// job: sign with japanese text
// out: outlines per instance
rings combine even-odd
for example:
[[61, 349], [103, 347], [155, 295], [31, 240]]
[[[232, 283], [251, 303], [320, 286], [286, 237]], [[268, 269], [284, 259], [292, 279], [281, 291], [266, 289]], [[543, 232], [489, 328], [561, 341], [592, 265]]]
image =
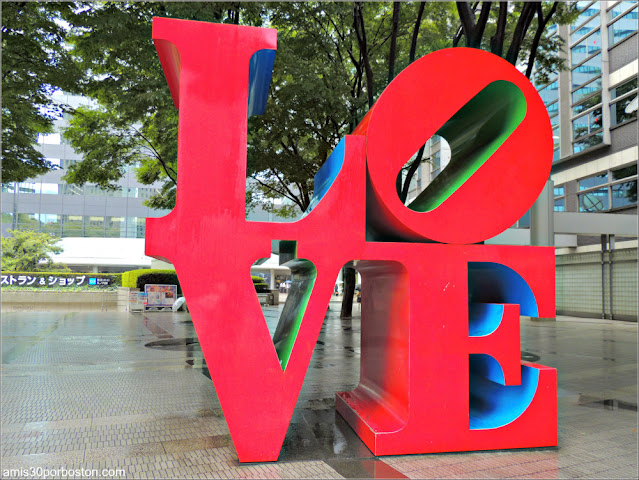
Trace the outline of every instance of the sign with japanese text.
[[107, 277], [93, 277], [88, 274], [79, 274], [75, 276], [43, 274], [17, 274], [3, 273], [1, 277], [1, 286], [28, 287], [38, 287], [42, 288], [49, 287], [65, 287], [76, 286], [107, 287], [112, 285], [112, 279]]
[[171, 307], [175, 302], [177, 298], [177, 285], [167, 285], [147, 284], [145, 287], [145, 292], [147, 296], [146, 305], [147, 308], [152, 308], [159, 307], [157, 308]]
[[129, 311], [143, 311], [146, 304], [147, 294], [140, 292], [129, 292]]

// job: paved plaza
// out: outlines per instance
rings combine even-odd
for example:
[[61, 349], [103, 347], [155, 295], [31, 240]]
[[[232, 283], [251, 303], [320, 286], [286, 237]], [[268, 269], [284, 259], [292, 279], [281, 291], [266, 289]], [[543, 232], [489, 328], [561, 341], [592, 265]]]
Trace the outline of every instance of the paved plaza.
[[[111, 476], [119, 478], [637, 478], [637, 323], [561, 317], [555, 322], [521, 319], [522, 358], [558, 368], [559, 446], [550, 448], [464, 453], [374, 457], [334, 409], [334, 392], [354, 389], [359, 377], [360, 316], [357, 307], [353, 320], [338, 319], [339, 304], [331, 302], [278, 463], [239, 464], [188, 313], [150, 312], [145, 314], [16, 312], [2, 314], [2, 478], [33, 478], [32, 473], [52, 473], [57, 477], [82, 468], [88, 478]], [[281, 307], [264, 307], [265, 318], [273, 333]]]

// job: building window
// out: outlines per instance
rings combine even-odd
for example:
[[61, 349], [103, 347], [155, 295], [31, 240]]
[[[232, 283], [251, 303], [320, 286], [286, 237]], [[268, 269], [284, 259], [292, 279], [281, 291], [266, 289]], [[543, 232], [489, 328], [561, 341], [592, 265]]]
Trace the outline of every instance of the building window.
[[[611, 99], [613, 100], [610, 105], [611, 119], [611, 126], [617, 125], [637, 118], [637, 79], [636, 77], [611, 89]], [[634, 106], [632, 103], [634, 100]]]
[[596, 29], [600, 27], [600, 17], [598, 14], [598, 8], [597, 11], [596, 17], [593, 18], [585, 24], [572, 33], [570, 39], [572, 43], [574, 43], [583, 37]]
[[5, 224], [9, 225], [8, 229], [13, 227], [13, 213], [3, 212], [1, 214], [1, 222], [4, 226]]
[[61, 233], [61, 228], [62, 224], [61, 219], [61, 215], [53, 214], [40, 214], [40, 225], [41, 231], [55, 235], [59, 236]]
[[613, 19], [625, 12], [631, 8], [637, 5], [637, 0], [625, 0], [617, 3], [611, 8], [608, 11], [608, 15], [610, 19]]
[[100, 216], [84, 216], [84, 237], [105, 237], [105, 226], [104, 217]]
[[22, 193], [33, 194], [39, 194], [41, 191], [41, 185], [38, 181], [38, 183], [23, 182], [18, 184], [18, 192], [22, 194]]
[[637, 204], [637, 163], [625, 167], [611, 171], [613, 183], [612, 187], [612, 207], [614, 208]]
[[105, 236], [108, 238], [117, 238], [122, 236], [126, 236], [126, 232], [124, 230], [124, 217], [106, 217], [105, 227], [106, 229]]
[[581, 12], [579, 16], [576, 20], [571, 27], [571, 33], [578, 27], [582, 24], [587, 21], [591, 18], [599, 14], [600, 7], [599, 6], [599, 2], [585, 1], [581, 0], [576, 2], [576, 8]]
[[589, 57], [601, 51], [601, 31], [598, 29], [587, 37], [571, 48], [571, 65], [573, 66], [577, 65], [585, 60]]
[[17, 213], [15, 217], [14, 229], [27, 230], [33, 230], [40, 231], [40, 226], [39, 215], [36, 213]]
[[601, 107], [574, 120], [573, 121], [573, 153], [576, 154], [587, 149], [600, 144], [603, 142], [603, 137], [601, 113]]
[[603, 142], [602, 93], [602, 63], [601, 44], [600, 31], [597, 30], [571, 48], [572, 65], [578, 64], [571, 70], [571, 83], [573, 90], [571, 94], [573, 154], [578, 153]]
[[62, 237], [83, 237], [83, 217], [79, 215], [63, 215], [62, 224]]
[[573, 117], [588, 110], [601, 103], [602, 99], [601, 92], [598, 93], [589, 97], [577, 104], [573, 106]]
[[581, 193], [578, 195], [580, 212], [598, 212], [617, 208], [621, 208], [637, 204], [637, 165], [633, 164], [625, 167], [615, 169], [611, 171], [598, 174], [579, 181], [579, 189]]
[[573, 120], [573, 140], [589, 135], [602, 129], [602, 111], [601, 106]]
[[439, 175], [441, 166], [441, 152], [438, 150], [432, 157], [431, 170], [430, 177], [431, 181], [433, 180]]
[[80, 196], [85, 194], [84, 193], [83, 187], [71, 184], [61, 184], [60, 186], [61, 192], [65, 195], [76, 195]]
[[558, 100], [558, 81], [555, 81], [550, 84], [540, 90], [539, 89], [539, 94], [543, 101], [545, 105], [547, 105]]
[[608, 182], [608, 172], [603, 173], [599, 174], [580, 180], [579, 183], [579, 189], [580, 191], [604, 184]]
[[583, 194], [578, 195], [579, 201], [579, 212], [599, 212], [609, 210], [608, 191], [607, 187], [599, 189], [593, 190]]
[[41, 190], [42, 194], [58, 194], [60, 185], [51, 183], [42, 183], [42, 187]]
[[137, 238], [144, 238], [145, 236], [145, 219], [143, 218], [139, 218], [139, 222], [137, 229]]
[[635, 180], [628, 182], [619, 183], [612, 186], [612, 207], [615, 208], [628, 206], [637, 204], [637, 180]]
[[576, 67], [572, 71], [572, 89], [576, 88], [600, 76], [602, 71], [602, 58], [601, 54], [598, 54]]
[[[586, 2], [577, 2], [577, 7], [582, 9], [579, 17], [571, 30], [571, 40], [572, 46], [570, 50], [572, 71], [571, 72], [571, 92], [573, 155], [603, 142], [602, 121], [602, 80], [601, 27], [600, 6], [599, 2], [590, 3]], [[559, 151], [556, 144], [553, 162], [559, 159]], [[565, 201], [558, 200], [556, 208], [565, 208]]]
[[553, 127], [553, 162], [555, 162], [559, 160], [560, 156], [560, 128], [558, 124], [557, 126]]
[[600, 93], [601, 89], [601, 78], [598, 79], [588, 84], [583, 86], [572, 92], [572, 103], [575, 104], [580, 102], [584, 99], [593, 94]]
[[559, 186], [555, 186], [553, 190], [554, 196], [554, 211], [562, 212], [565, 211], [565, 186], [561, 185]]
[[613, 23], [608, 26], [609, 44], [610, 47], [627, 37], [637, 32], [638, 26], [638, 11], [636, 7], [634, 9], [623, 15], [618, 16]]

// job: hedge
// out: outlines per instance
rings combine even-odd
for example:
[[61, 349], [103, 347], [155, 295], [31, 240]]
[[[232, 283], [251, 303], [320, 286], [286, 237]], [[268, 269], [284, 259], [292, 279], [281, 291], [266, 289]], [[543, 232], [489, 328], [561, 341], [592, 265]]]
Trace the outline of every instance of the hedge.
[[126, 288], [137, 288], [137, 278], [141, 275], [152, 273], [154, 274], [158, 273], [175, 274], [175, 270], [161, 269], [138, 269], [125, 272], [122, 275], [122, 286]]
[[269, 286], [263, 278], [258, 276], [251, 276], [252, 281], [257, 293], [268, 293], [270, 290]]
[[[143, 291], [146, 284], [153, 284], [174, 285], [178, 285], [178, 294], [182, 295], [181, 287], [175, 270], [151, 269], [139, 269], [122, 273], [122, 279], [121, 283], [124, 288], [137, 288]], [[257, 293], [270, 292], [269, 286], [263, 278], [258, 276], [251, 276], [252, 281]]]
[[182, 295], [181, 287], [177, 275], [175, 271], [169, 271], [170, 273], [163, 271], [158, 271], [150, 273], [145, 273], [137, 277], [136, 286], [143, 293], [145, 289], [145, 285], [149, 284], [172, 285], [177, 285], [178, 295]]

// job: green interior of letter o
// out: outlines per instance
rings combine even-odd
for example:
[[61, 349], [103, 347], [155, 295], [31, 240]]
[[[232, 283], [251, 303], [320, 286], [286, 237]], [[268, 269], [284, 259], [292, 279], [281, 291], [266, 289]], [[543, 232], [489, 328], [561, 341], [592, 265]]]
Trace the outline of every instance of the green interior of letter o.
[[451, 149], [451, 158], [449, 163], [435, 179], [407, 206], [412, 210], [420, 212], [432, 211], [444, 202], [486, 162], [490, 157], [506, 140], [523, 120], [526, 113], [526, 100], [520, 89], [510, 82], [499, 80], [491, 83], [483, 89], [465, 105], [435, 133], [447, 140]]

